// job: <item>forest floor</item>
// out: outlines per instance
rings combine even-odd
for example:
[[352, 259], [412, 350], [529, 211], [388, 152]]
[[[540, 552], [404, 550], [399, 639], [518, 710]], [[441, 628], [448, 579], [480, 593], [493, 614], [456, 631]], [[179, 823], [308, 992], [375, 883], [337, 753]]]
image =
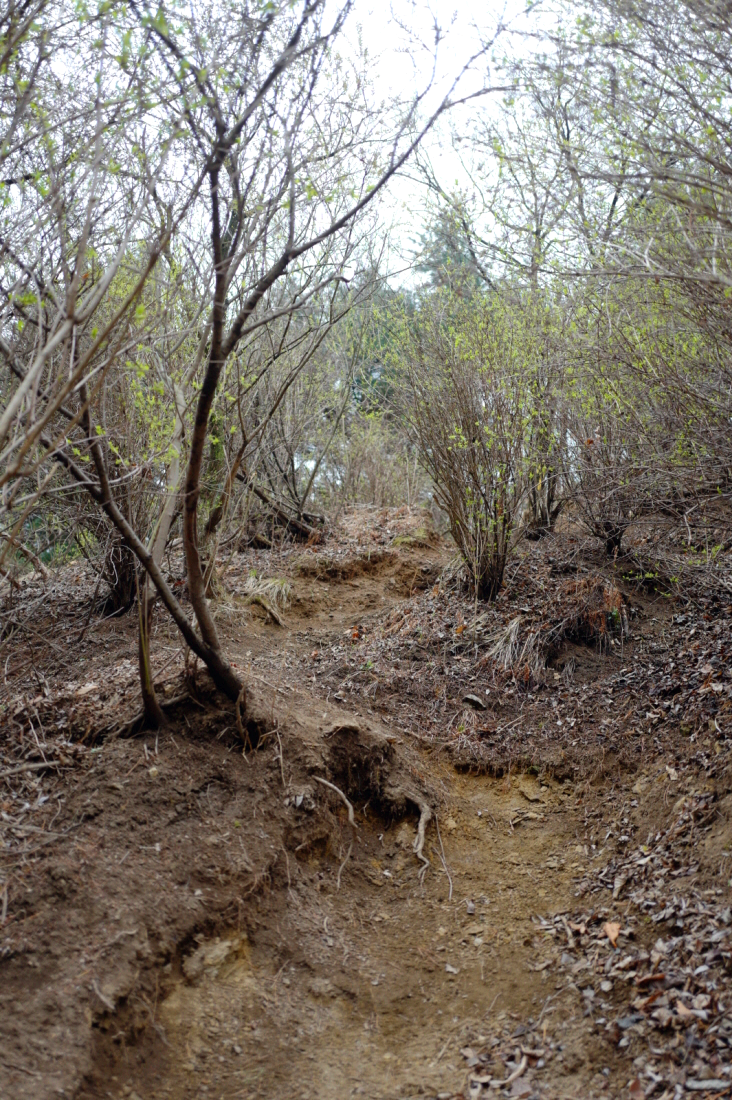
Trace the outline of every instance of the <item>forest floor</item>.
[[[520, 547], [495, 606], [479, 608], [461, 590], [449, 539], [434, 533], [424, 512], [349, 512], [319, 545], [221, 556], [215, 612], [226, 648], [249, 686], [247, 744], [242, 746], [233, 710], [184, 659], [181, 643], [158, 611], [152, 645], [157, 686], [170, 720], [161, 733], [139, 732], [135, 613], [103, 621], [89, 615], [96, 581], [86, 564], [67, 565], [45, 582], [30, 576], [6, 602], [0, 660], [0, 1092], [1, 1100], [187, 1100], [534, 1097], [541, 1098], [728, 1096], [732, 1091], [732, 597], [730, 553], [722, 547], [713, 573], [680, 563], [685, 550], [668, 543], [665, 558], [639, 533], [627, 558], [612, 562], [570, 531]], [[260, 587], [263, 604], [250, 603], [254, 579], [288, 581]], [[420, 817], [427, 822], [422, 860], [414, 850]], [[174, 581], [183, 569], [175, 557], [167, 563]]]

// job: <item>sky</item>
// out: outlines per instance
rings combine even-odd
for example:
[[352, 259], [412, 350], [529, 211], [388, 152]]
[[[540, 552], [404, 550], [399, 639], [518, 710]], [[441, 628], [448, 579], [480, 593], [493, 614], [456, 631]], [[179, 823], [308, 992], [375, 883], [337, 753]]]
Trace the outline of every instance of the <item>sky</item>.
[[[432, 91], [425, 102], [425, 112], [437, 104], [484, 39], [492, 37], [499, 22], [509, 26], [518, 33], [504, 33], [496, 44], [496, 52], [526, 50], [519, 33], [527, 25], [522, 16], [524, 5], [515, 0], [504, 3], [493, 0], [453, 0], [447, 3], [426, 3], [415, 0], [357, 0], [345, 38], [355, 55], [360, 41], [373, 59], [375, 88], [380, 98], [387, 99], [394, 95], [407, 98], [426, 87], [432, 78], [434, 23], [438, 23], [445, 36], [439, 47]], [[391, 266], [399, 268], [408, 263], [413, 246], [423, 228], [426, 188], [409, 165], [392, 184], [382, 204], [383, 217], [392, 224]], [[425, 140], [422, 152], [427, 155], [441, 185], [447, 190], [455, 187], [470, 188], [470, 180], [450, 142], [450, 124], [466, 132], [477, 111], [497, 111], [501, 96], [495, 93], [449, 113]], [[486, 60], [482, 58], [472, 71], [463, 76], [460, 86], [463, 94], [476, 90], [485, 79], [488, 68]], [[399, 26], [400, 22], [411, 26], [412, 38]]]

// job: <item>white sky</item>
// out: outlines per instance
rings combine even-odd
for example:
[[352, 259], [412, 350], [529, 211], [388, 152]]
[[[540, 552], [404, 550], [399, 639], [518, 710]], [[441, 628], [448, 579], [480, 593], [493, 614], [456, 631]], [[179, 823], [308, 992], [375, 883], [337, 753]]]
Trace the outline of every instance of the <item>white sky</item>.
[[[433, 24], [437, 21], [445, 36], [438, 53], [438, 66], [433, 90], [424, 111], [438, 103], [469, 58], [478, 50], [481, 39], [492, 37], [499, 22], [519, 30], [527, 24], [521, 17], [524, 5], [517, 0], [450, 0], [430, 5], [419, 0], [357, 0], [345, 37], [354, 43], [359, 35], [375, 64], [377, 95], [386, 99], [393, 95], [408, 97], [429, 83], [433, 60], [429, 47], [434, 41]], [[392, 183], [383, 205], [385, 219], [395, 222], [392, 266], [401, 266], [401, 261], [408, 259], [410, 241], [417, 238], [422, 229], [425, 189], [407, 168], [406, 173]], [[445, 118], [425, 141], [424, 148], [443, 187], [469, 186], [469, 180], [450, 144], [449, 120]], [[491, 95], [450, 113], [452, 123], [468, 129], [471, 117], [478, 111], [495, 110], [501, 95]], [[463, 94], [478, 87], [486, 77], [488, 62], [481, 58], [473, 75], [467, 75], [462, 83]], [[498, 55], [524, 48], [514, 35], [505, 32], [496, 45]], [[425, 45], [421, 50], [413, 38], [411, 42], [397, 21], [408, 24]]]

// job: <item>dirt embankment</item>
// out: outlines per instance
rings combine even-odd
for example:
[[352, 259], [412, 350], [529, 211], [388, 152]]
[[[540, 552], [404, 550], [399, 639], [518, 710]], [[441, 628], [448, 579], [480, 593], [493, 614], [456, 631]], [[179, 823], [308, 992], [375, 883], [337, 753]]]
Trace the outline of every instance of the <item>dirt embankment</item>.
[[[724, 1095], [729, 1075], [727, 1009], [729, 830], [724, 605], [686, 615], [661, 597], [607, 576], [631, 616], [628, 636], [611, 606], [599, 636], [568, 636], [526, 676], [487, 657], [505, 623], [534, 621], [518, 588], [489, 622], [470, 618], [471, 603], [438, 579], [451, 554], [417, 516], [384, 514], [366, 524], [351, 517], [325, 546], [230, 561], [215, 608], [228, 647], [252, 686], [249, 752], [242, 753], [232, 714], [200, 675], [159, 735], [119, 736], [135, 713], [134, 627], [124, 621], [92, 627], [71, 660], [64, 640], [78, 635], [85, 580], [47, 636], [40, 620], [19, 634], [7, 662], [3, 759], [0, 966], [0, 1098], [65, 1096], [78, 1098], [317, 1097], [635, 1096]], [[161, 696], [181, 695], [182, 656], [163, 621], [154, 636]], [[282, 625], [243, 595], [252, 571], [291, 585]], [[531, 550], [534, 574], [568, 586], [549, 550]], [[27, 681], [22, 643], [29, 645], [36, 667], [34, 684]], [[549, 630], [558, 617], [533, 616]]]

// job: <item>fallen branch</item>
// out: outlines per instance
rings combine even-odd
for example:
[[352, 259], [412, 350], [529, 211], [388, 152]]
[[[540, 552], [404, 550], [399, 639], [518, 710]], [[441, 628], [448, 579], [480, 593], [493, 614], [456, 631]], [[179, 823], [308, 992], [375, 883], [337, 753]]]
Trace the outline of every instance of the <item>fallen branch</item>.
[[57, 761], [52, 760], [33, 763], [29, 763], [15, 767], [0, 773], [0, 780], [9, 777], [19, 774], [32, 771], [41, 770], [45, 768], [63, 766]]
[[269, 497], [267, 493], [257, 486], [253, 484], [252, 489], [255, 494], [272, 512], [277, 519], [283, 526], [292, 528], [301, 538], [310, 539], [316, 534], [316, 529], [310, 526], [306, 523], [290, 515], [282, 507]]

